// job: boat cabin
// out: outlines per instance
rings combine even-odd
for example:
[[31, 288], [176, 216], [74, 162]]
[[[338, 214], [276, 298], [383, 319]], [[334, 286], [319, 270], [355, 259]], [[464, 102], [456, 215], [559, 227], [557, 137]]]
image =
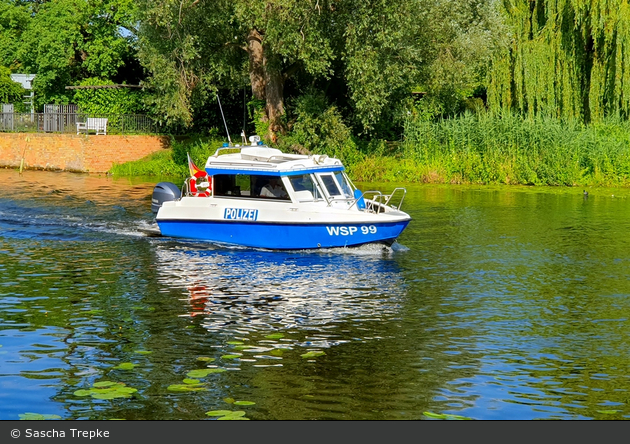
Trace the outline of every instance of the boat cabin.
[[[265, 199], [278, 201], [311, 202], [325, 202], [329, 204], [340, 200], [352, 202], [355, 200], [354, 192], [355, 188], [345, 173], [343, 165], [336, 159], [332, 159], [325, 155], [313, 156], [286, 154], [276, 149], [261, 146], [240, 148], [238, 153], [221, 154], [221, 149], [208, 159], [205, 170], [211, 179], [211, 193], [213, 197], [248, 199]], [[224, 149], [235, 150], [233, 146]]]

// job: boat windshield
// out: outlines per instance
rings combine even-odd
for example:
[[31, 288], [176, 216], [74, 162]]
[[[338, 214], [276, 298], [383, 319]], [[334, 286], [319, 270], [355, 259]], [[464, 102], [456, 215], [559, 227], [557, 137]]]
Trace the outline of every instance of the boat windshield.
[[320, 174], [318, 176], [321, 182], [325, 188], [329, 196], [334, 199], [347, 199], [353, 197], [352, 188], [346, 177], [342, 172], [339, 172], [334, 174], [330, 173]]
[[353, 198], [353, 188], [347, 177], [344, 173], [340, 171], [335, 174], [335, 176], [337, 180], [341, 187], [341, 189], [346, 198]]

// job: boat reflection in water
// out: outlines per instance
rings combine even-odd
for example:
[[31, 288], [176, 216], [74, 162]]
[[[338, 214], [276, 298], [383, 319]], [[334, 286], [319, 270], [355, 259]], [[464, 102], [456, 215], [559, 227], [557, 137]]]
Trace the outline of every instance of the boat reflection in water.
[[172, 288], [184, 289], [191, 309], [187, 316], [203, 316], [203, 325], [207, 330], [231, 336], [248, 336], [252, 334], [294, 330], [328, 331], [343, 327], [339, 324], [350, 324], [355, 328], [366, 322], [376, 322], [398, 316], [400, 304], [405, 295], [405, 284], [396, 262], [392, 258], [397, 252], [375, 245], [367, 245], [354, 249], [336, 249], [328, 253], [324, 251], [277, 252], [209, 247], [206, 243], [199, 250], [183, 244], [159, 245], [156, 250], [162, 282]]

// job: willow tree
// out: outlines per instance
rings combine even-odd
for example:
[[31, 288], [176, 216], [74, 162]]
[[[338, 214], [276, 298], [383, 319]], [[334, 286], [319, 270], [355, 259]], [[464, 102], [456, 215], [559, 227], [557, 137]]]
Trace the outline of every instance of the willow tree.
[[399, 90], [409, 90], [421, 60], [421, 50], [415, 38], [423, 23], [418, 18], [422, 0], [378, 0], [370, 2], [351, 0], [142, 0], [140, 59], [151, 75], [146, 84], [154, 91], [154, 105], [168, 119], [190, 124], [193, 118], [195, 100], [210, 99], [217, 88], [251, 87], [253, 97], [263, 103], [260, 119], [268, 123], [269, 131], [266, 135], [273, 140], [278, 133], [284, 131], [285, 98], [284, 87], [288, 80], [307, 82], [335, 77], [342, 78], [358, 120], [365, 129], [370, 129]]
[[627, 0], [503, 0], [503, 8], [507, 25], [511, 32], [509, 40], [495, 58], [492, 65], [488, 92], [489, 106], [494, 109], [514, 109], [529, 116], [544, 115], [565, 118], [577, 118], [585, 122], [596, 121], [608, 115], [615, 115], [626, 118], [630, 115], [630, 15], [630, 7]]

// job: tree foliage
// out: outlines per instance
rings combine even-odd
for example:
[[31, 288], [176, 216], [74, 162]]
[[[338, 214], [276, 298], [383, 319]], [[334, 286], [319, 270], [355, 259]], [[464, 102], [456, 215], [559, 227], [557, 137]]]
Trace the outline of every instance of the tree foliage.
[[270, 138], [286, 129], [286, 97], [288, 93], [297, 94], [306, 87], [316, 85], [343, 104], [362, 131], [368, 131], [387, 115], [388, 108], [416, 82], [423, 56], [420, 36], [426, 16], [421, 13], [424, 0], [381, 0], [367, 3], [356, 0], [223, 0], [155, 1], [143, 0], [140, 57], [151, 76], [148, 82], [155, 92], [153, 103], [167, 118], [188, 123], [192, 122], [196, 99], [208, 99], [218, 87], [238, 88], [249, 84], [254, 98], [265, 105], [260, 118], [269, 121]]
[[428, 61], [424, 68], [425, 73], [423, 82], [417, 89], [426, 94], [423, 100], [425, 112], [442, 117], [454, 116], [468, 110], [472, 110], [483, 105], [486, 90], [488, 67], [494, 53], [504, 41], [507, 31], [496, 0], [433, 0], [425, 13], [430, 17], [428, 21], [430, 28], [425, 31], [430, 37], [423, 40], [430, 43]]
[[0, 4], [0, 64], [11, 69], [19, 69], [21, 64], [17, 57], [18, 49], [21, 43], [22, 35], [28, 25], [30, 18], [30, 11], [28, 7], [18, 2], [11, 0], [2, 0]]
[[[90, 88], [86, 89], [77, 89], [74, 94], [73, 101], [78, 107], [80, 111], [90, 114], [141, 114], [144, 110], [142, 91], [136, 89], [118, 88]], [[113, 81], [108, 81], [95, 78], [89, 78], [80, 82], [80, 86], [95, 86], [112, 85]]]
[[7, 67], [0, 66], [0, 104], [17, 104], [19, 109], [21, 106], [25, 92], [24, 88], [18, 83], [13, 81], [10, 76], [10, 71]]
[[630, 57], [627, 52], [630, 47], [630, 7], [626, 0], [504, 0], [503, 7], [506, 22], [511, 32], [509, 41], [493, 61], [489, 90], [489, 100], [493, 109], [514, 109], [526, 115], [544, 115], [581, 120], [585, 122], [598, 121], [609, 115], [627, 118], [630, 113]]
[[[23, 2], [30, 10], [31, 17], [21, 35], [20, 44], [14, 53], [23, 71], [36, 74], [33, 84], [37, 104], [48, 103], [68, 103], [73, 95], [65, 90], [65, 86], [76, 85], [83, 79], [93, 77], [123, 81], [134, 75], [133, 69], [135, 53], [133, 42], [134, 37], [131, 31], [135, 28], [134, 3], [129, 0], [52, 0], [44, 2]], [[125, 73], [130, 67], [132, 72]], [[125, 28], [125, 37], [121, 34]]]

